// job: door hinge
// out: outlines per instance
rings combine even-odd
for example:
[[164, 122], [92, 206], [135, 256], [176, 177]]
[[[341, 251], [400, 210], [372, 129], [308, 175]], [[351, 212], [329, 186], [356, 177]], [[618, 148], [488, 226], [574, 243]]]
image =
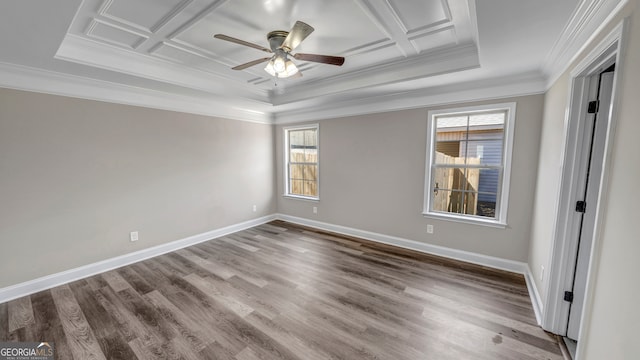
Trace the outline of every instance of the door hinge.
[[584, 201], [577, 201], [576, 204], [575, 211], [578, 212], [585, 213], [586, 211], [586, 202]]
[[572, 291], [565, 291], [563, 300], [571, 303], [573, 302], [574, 295]]
[[596, 101], [590, 101], [588, 105], [588, 113], [591, 114], [597, 113], [599, 109], [599, 100], [594, 100]]

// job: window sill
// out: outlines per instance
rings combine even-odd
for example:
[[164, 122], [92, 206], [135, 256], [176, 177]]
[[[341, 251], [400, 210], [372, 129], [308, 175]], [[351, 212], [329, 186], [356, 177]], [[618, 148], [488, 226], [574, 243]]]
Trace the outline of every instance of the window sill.
[[434, 219], [450, 221], [454, 222], [470, 224], [496, 228], [505, 229], [507, 228], [507, 224], [496, 220], [487, 220], [467, 217], [444, 214], [433, 213], [423, 212], [422, 215], [426, 218], [430, 218]]
[[319, 197], [309, 197], [296, 195], [284, 194], [283, 197], [286, 198], [300, 200], [315, 202], [319, 202]]

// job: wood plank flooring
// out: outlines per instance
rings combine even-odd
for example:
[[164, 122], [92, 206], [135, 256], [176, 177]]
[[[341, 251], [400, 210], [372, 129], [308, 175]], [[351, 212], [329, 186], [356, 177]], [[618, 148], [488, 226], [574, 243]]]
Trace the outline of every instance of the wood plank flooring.
[[276, 221], [234, 234], [15, 300], [0, 305], [0, 341], [54, 342], [58, 359], [232, 359], [239, 360], [312, 359], [563, 359], [556, 338], [537, 327], [525, 283], [521, 276]]

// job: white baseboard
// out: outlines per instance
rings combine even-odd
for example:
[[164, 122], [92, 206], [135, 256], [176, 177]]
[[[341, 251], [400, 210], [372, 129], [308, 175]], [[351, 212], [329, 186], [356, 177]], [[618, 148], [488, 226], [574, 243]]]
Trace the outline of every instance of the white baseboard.
[[531, 300], [531, 301], [538, 325], [542, 326], [543, 303], [539, 293], [532, 273], [530, 267], [526, 264], [526, 271], [524, 275], [527, 287]]
[[322, 230], [361, 238], [377, 242], [471, 263], [497, 269], [504, 270], [524, 275], [538, 324], [541, 320], [542, 303], [530, 270], [526, 263], [499, 258], [420, 242], [416, 241], [328, 223], [282, 214], [273, 214], [267, 216], [232, 225], [153, 247], [50, 275], [0, 289], [0, 303], [2, 303], [54, 287], [101, 273], [203, 242], [266, 223], [277, 219]]
[[348, 227], [326, 223], [298, 217], [278, 213], [277, 218], [284, 221], [351, 236], [395, 246], [466, 262], [497, 269], [504, 270], [524, 275], [528, 266], [526, 263], [495, 257], [439, 246], [393, 236], [386, 235]]
[[46, 276], [0, 289], [0, 304], [5, 302], [21, 297], [97, 274], [147, 259], [196, 244], [266, 223], [276, 219], [276, 215], [269, 215], [263, 217], [228, 226], [167, 243], [98, 262]]
[[504, 270], [520, 274], [524, 276], [538, 326], [541, 324], [543, 307], [541, 299], [534, 280], [533, 275], [527, 263], [510, 260], [434, 245], [397, 237], [331, 224], [303, 218], [282, 214], [277, 214], [277, 218], [284, 221], [332, 232], [356, 237], [426, 253], [497, 269]]

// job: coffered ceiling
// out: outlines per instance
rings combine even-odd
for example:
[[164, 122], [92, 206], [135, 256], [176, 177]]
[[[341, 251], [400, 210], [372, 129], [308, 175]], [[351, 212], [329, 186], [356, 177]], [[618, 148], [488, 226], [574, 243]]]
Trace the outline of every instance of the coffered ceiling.
[[[566, 36], [580, 20], [594, 21], [607, 14], [617, 1], [542, 0], [536, 1], [488, 0], [180, 0], [58, 0], [54, 2], [5, 2], [1, 4], [0, 44], [5, 50], [0, 56], [0, 69], [7, 77], [0, 85], [10, 87], [256, 121], [293, 121], [419, 106], [429, 102], [456, 101], [452, 98], [437, 100], [445, 93], [461, 93], [496, 87], [515, 94], [541, 92], [551, 76], [552, 68], [565, 55], [566, 41], [578, 39]], [[347, 59], [342, 67], [294, 60], [303, 74], [301, 78], [275, 79], [265, 72], [263, 63], [238, 72], [231, 67], [267, 56], [260, 50], [212, 38], [214, 34], [221, 33], [269, 48], [266, 33], [275, 30], [288, 30], [298, 20], [309, 24], [316, 29], [294, 52], [342, 56]]]

